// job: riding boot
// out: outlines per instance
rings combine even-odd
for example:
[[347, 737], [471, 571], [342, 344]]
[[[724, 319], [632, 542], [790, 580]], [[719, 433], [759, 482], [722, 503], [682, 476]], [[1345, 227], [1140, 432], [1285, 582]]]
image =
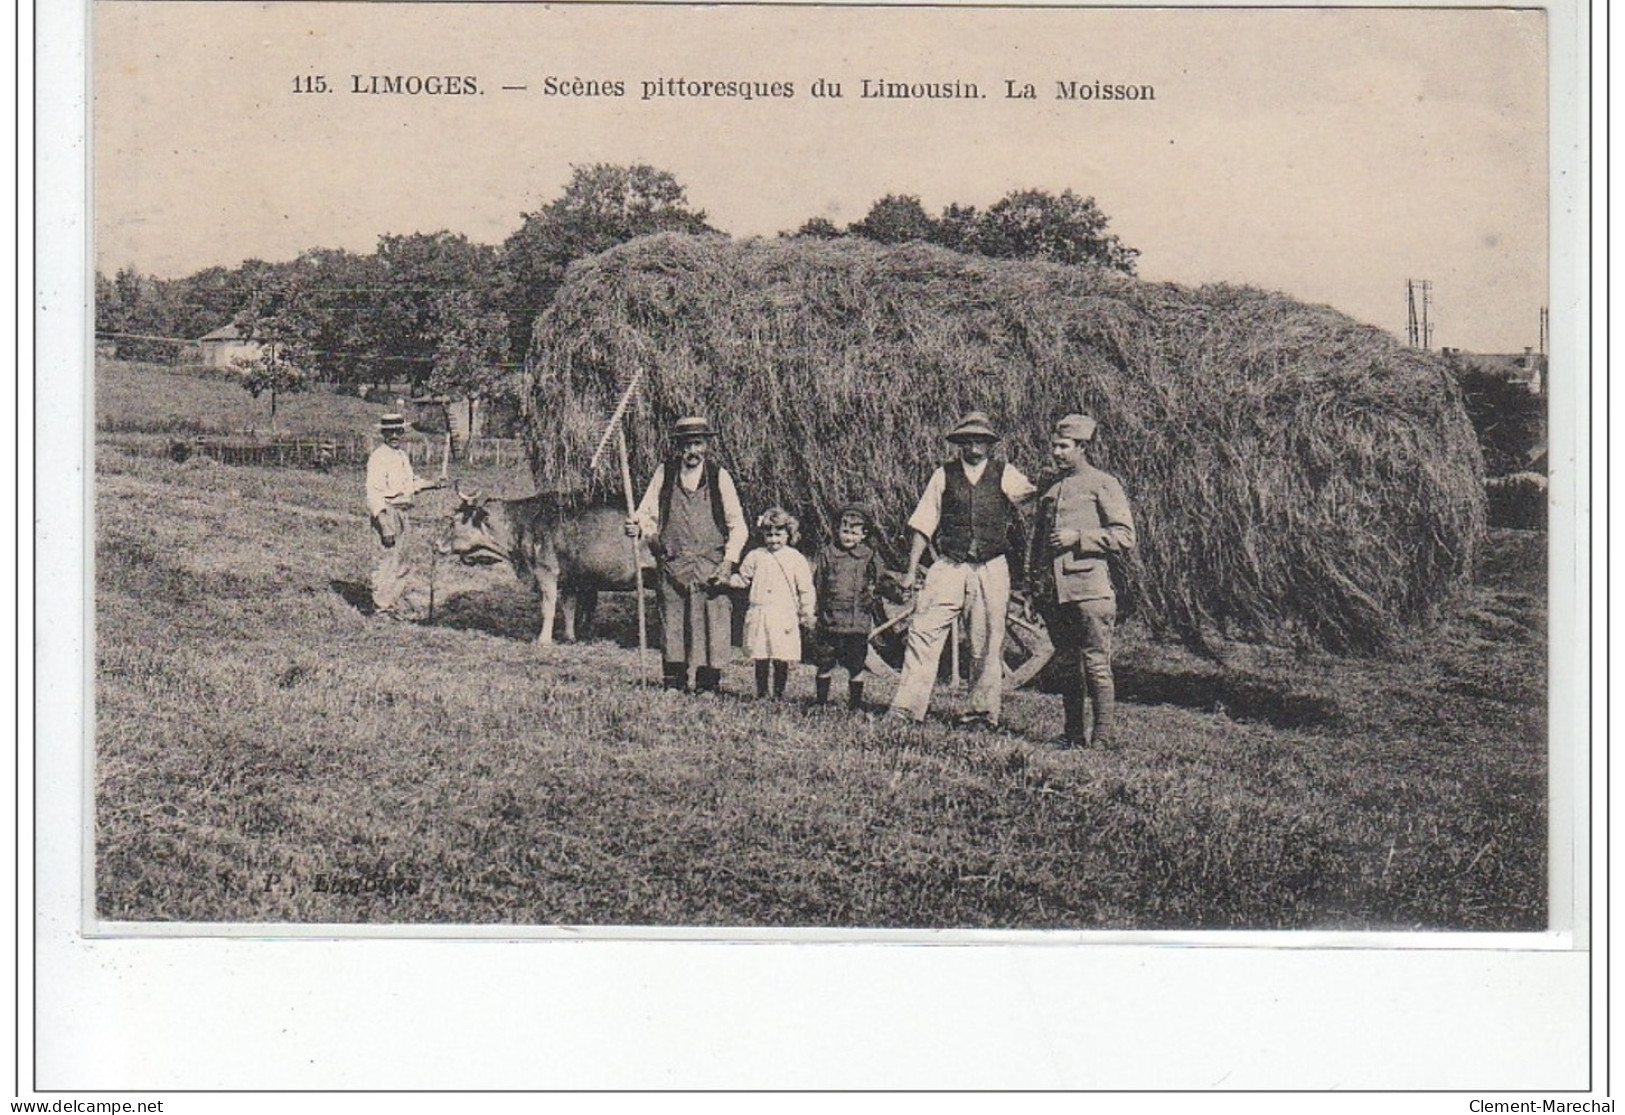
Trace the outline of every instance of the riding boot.
[[687, 691], [688, 687], [688, 675], [687, 664], [682, 662], [663, 661], [663, 688], [668, 690]]
[[827, 703], [830, 694], [832, 678], [821, 675], [815, 678], [815, 702], [821, 705]]
[[722, 671], [715, 667], [697, 667], [695, 671], [695, 689], [700, 692], [719, 693]]
[[754, 662], [754, 672], [756, 695], [757, 699], [764, 699], [768, 696], [769, 686], [769, 669], [770, 663], [764, 659]]
[[1084, 746], [1088, 741], [1085, 714], [1085, 696], [1071, 689], [1062, 694], [1065, 720], [1063, 732], [1063, 739], [1072, 746]]
[[772, 665], [773, 669], [773, 694], [776, 699], [783, 697], [787, 686], [789, 667], [789, 663], [785, 661], [774, 661]]
[[1113, 745], [1115, 710], [1115, 687], [1113, 681], [1101, 681], [1096, 683], [1092, 696], [1094, 708], [1092, 744], [1096, 747], [1107, 747]]
[[862, 710], [863, 704], [864, 682], [860, 680], [849, 680], [848, 703], [849, 709], [856, 711]]

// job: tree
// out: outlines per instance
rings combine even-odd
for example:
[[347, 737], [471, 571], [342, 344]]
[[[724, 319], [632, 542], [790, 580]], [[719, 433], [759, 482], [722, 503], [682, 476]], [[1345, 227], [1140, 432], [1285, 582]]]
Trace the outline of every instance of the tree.
[[244, 387], [255, 400], [270, 392], [271, 426], [275, 431], [279, 395], [307, 390], [318, 352], [314, 342], [321, 334], [321, 318], [311, 303], [308, 275], [302, 275], [296, 265], [271, 269], [257, 277], [246, 303], [233, 320], [245, 337], [261, 345], [258, 357], [233, 359], [233, 364], [241, 374]]
[[95, 328], [98, 333], [123, 335], [113, 337], [119, 359], [169, 363], [175, 361], [184, 346], [178, 338], [186, 336], [174, 332], [172, 298], [164, 282], [141, 274], [130, 266], [118, 270], [111, 280], [98, 273], [95, 288]]
[[[426, 391], [446, 400], [448, 424], [455, 442], [476, 432], [476, 409], [494, 402], [518, 403], [518, 377], [508, 365], [509, 341], [506, 314], [482, 305], [471, 292], [455, 292], [438, 297], [432, 312], [437, 340]], [[457, 417], [452, 414], [453, 405], [467, 408]]]
[[1455, 374], [1462, 390], [1464, 407], [1473, 426], [1482, 452], [1487, 476], [1498, 477], [1529, 470], [1534, 457], [1547, 441], [1545, 398], [1531, 393], [1527, 386], [1510, 378], [1507, 373], [1465, 354], [1451, 351], [1444, 359]]
[[253, 261], [245, 265], [232, 285], [240, 289], [240, 305], [231, 319], [245, 338], [266, 345], [277, 344], [308, 378], [344, 383], [364, 381], [371, 375], [375, 362], [369, 328], [372, 323], [376, 281], [373, 258], [337, 249], [310, 249], [291, 262], [272, 265]]
[[305, 391], [309, 388], [310, 378], [306, 370], [289, 359], [287, 349], [271, 342], [254, 358], [234, 357], [233, 364], [242, 376], [243, 385], [256, 400], [268, 391], [270, 395], [270, 425], [273, 432], [277, 429], [278, 400], [280, 395]]
[[974, 206], [962, 206], [957, 203], [951, 203], [944, 210], [934, 229], [934, 242], [956, 251], [971, 253], [976, 251], [976, 235], [983, 217]]
[[[1080, 197], [1068, 188], [1058, 197], [1040, 189], [1014, 190], [986, 211], [952, 202], [933, 220], [915, 195], [889, 195], [874, 203], [863, 219], [848, 226], [847, 233], [888, 245], [924, 240], [960, 252], [1001, 258], [1046, 260], [1063, 264], [1104, 266], [1133, 275], [1138, 251], [1124, 245], [1116, 235], [1106, 232], [1107, 219], [1091, 197]], [[839, 234], [825, 218], [814, 217], [792, 235], [825, 237]]]
[[501, 263], [505, 288], [502, 301], [509, 321], [510, 352], [525, 353], [536, 317], [549, 305], [569, 263], [641, 236], [663, 231], [694, 233], [712, 232], [704, 211], [689, 208], [685, 189], [671, 173], [645, 165], [628, 167], [602, 163], [572, 167], [572, 177], [561, 196], [532, 213], [524, 213], [522, 226], [502, 245]]
[[817, 216], [807, 220], [799, 229], [792, 233], [781, 233], [780, 236], [801, 237], [820, 239], [835, 239], [846, 235], [834, 223], [822, 216]]
[[848, 233], [885, 244], [899, 244], [914, 241], [933, 241], [936, 236], [936, 224], [926, 212], [917, 196], [888, 194], [873, 204], [863, 219], [850, 225]]
[[1097, 264], [1133, 275], [1138, 251], [1123, 245], [1117, 236], [1105, 232], [1108, 220], [1091, 197], [1080, 197], [1067, 189], [1058, 197], [1040, 189], [1013, 191], [988, 209], [969, 231], [970, 251], [997, 258], [1036, 259], [1066, 264]]
[[497, 254], [492, 246], [473, 244], [463, 235], [444, 232], [381, 237], [375, 257], [372, 298], [362, 330], [372, 357], [373, 379], [408, 383], [414, 391], [424, 389], [436, 372], [443, 333], [450, 321], [448, 307], [455, 306], [472, 316], [503, 318], [497, 302], [499, 292]]
[[249, 260], [235, 268], [212, 266], [183, 278], [162, 282], [170, 308], [169, 327], [174, 336], [195, 340], [229, 322], [244, 304], [255, 276], [272, 266], [259, 260]]

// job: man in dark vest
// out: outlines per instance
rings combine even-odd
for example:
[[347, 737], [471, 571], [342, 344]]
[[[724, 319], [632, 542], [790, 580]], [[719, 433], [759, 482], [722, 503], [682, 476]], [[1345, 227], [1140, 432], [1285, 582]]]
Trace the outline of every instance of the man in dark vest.
[[1110, 745], [1115, 702], [1111, 657], [1117, 605], [1108, 560], [1131, 549], [1137, 541], [1130, 507], [1119, 481], [1088, 462], [1085, 449], [1096, 428], [1093, 418], [1076, 413], [1058, 420], [1051, 437], [1051, 453], [1062, 474], [1040, 497], [1034, 528], [1029, 569], [1037, 598], [1066, 673], [1063, 692], [1065, 726], [1061, 746], [1085, 746], [1089, 741], [1085, 719], [1085, 695], [1093, 703], [1093, 745], [1101, 747]]
[[709, 458], [714, 431], [702, 416], [678, 419], [670, 431], [671, 455], [657, 468], [641, 503], [625, 528], [630, 537], [647, 537], [660, 565], [659, 589], [663, 621], [664, 686], [669, 689], [689, 690], [689, 668], [694, 668], [693, 687], [701, 692], [716, 692], [720, 688], [721, 668], [731, 654], [732, 606], [726, 583], [737, 567], [749, 533], [732, 476]]
[[913, 585], [928, 544], [935, 546], [936, 556], [918, 592], [909, 627], [901, 679], [891, 706], [892, 714], [918, 722], [926, 717], [944, 642], [953, 624], [968, 617], [971, 673], [970, 709], [955, 721], [963, 725], [995, 726], [999, 720], [1003, 672], [1002, 652], [1010, 590], [1010, 572], [1006, 555], [1012, 522], [1020, 505], [1036, 494], [1033, 484], [1013, 466], [989, 458], [998, 439], [983, 412], [970, 412], [945, 437], [957, 447], [957, 458], [934, 470], [908, 526], [912, 536], [905, 584]]

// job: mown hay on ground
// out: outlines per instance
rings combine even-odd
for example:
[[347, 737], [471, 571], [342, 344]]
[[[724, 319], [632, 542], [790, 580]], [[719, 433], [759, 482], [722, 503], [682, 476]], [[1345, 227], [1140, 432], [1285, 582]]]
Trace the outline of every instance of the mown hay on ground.
[[[1046, 469], [1048, 431], [1056, 416], [1081, 409], [1101, 421], [1092, 459], [1122, 479], [1137, 514], [1141, 544], [1121, 570], [1127, 606], [1158, 632], [1200, 642], [1216, 635], [1267, 642], [1310, 642], [1337, 649], [1375, 648], [1432, 615], [1469, 573], [1484, 529], [1483, 464], [1456, 385], [1439, 362], [1337, 312], [1252, 288], [1222, 285], [1190, 289], [1085, 268], [981, 260], [918, 244], [891, 249], [860, 241], [744, 241], [670, 234], [641, 239], [576, 264], [536, 329], [525, 390], [533, 471], [542, 487], [578, 488], [607, 419], [636, 370], [644, 373], [626, 425], [638, 492], [662, 453], [663, 431], [680, 414], [706, 413], [722, 433], [717, 452], [736, 475], [749, 513], [782, 502], [819, 534], [843, 501], [860, 497], [876, 506], [892, 554], [902, 552], [903, 525], [930, 471], [948, 452], [941, 435], [965, 409], [984, 408], [1004, 432], [1007, 458], [1031, 475]], [[613, 451], [600, 463], [598, 484], [619, 489]]]

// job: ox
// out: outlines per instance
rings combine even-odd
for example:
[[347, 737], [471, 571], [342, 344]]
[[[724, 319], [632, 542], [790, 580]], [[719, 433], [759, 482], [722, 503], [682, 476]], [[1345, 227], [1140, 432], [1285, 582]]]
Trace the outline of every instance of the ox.
[[[453, 555], [466, 565], [489, 565], [508, 561], [520, 581], [529, 584], [541, 597], [542, 622], [537, 644], [552, 644], [555, 610], [562, 599], [565, 640], [575, 641], [579, 628], [584, 637], [599, 591], [634, 591], [637, 585], [633, 542], [624, 534], [625, 511], [605, 504], [575, 505], [555, 494], [540, 494], [520, 499], [497, 499], [455, 488], [460, 501], [449, 530], [437, 548], [442, 555]], [[636, 542], [637, 565], [652, 570], [656, 563], [645, 542]]]

